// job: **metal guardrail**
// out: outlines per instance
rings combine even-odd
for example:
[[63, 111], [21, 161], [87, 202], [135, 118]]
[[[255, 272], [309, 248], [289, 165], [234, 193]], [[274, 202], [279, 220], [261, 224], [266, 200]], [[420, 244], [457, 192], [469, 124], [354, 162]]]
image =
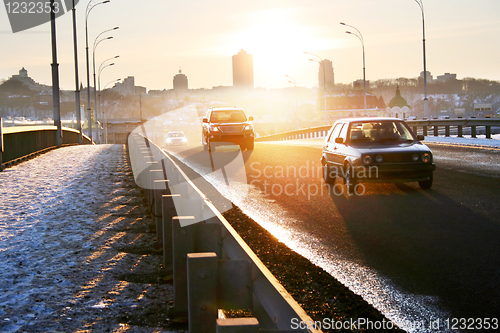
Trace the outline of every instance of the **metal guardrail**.
[[[0, 120], [0, 171], [4, 167], [50, 149], [57, 147], [56, 138], [57, 126], [29, 126], [3, 127]], [[62, 128], [62, 144], [66, 145], [79, 144], [79, 131], [69, 128]], [[91, 142], [89, 137], [83, 134], [82, 141], [83, 144], [90, 144]]]
[[[458, 137], [463, 137], [464, 132], [464, 128], [470, 128], [471, 137], [476, 138], [478, 133], [478, 127], [484, 127], [484, 131], [486, 138], [491, 139], [492, 127], [500, 127], [500, 119], [488, 119], [470, 118], [466, 119], [443, 119], [421, 120], [409, 120], [405, 122], [413, 129], [415, 134], [421, 132], [426, 137], [431, 127], [434, 136], [440, 136], [440, 129], [444, 129], [444, 136], [451, 136], [451, 128], [456, 128], [456, 130]], [[271, 141], [287, 140], [311, 138], [318, 138], [325, 137], [332, 125], [320, 126], [285, 132], [277, 134], [261, 137], [255, 139], [256, 142]]]
[[[224, 325], [224, 332], [264, 332], [268, 330], [278, 332], [287, 332], [292, 331], [292, 323], [301, 322], [309, 328], [293, 332], [322, 332], [311, 327], [314, 322], [276, 279], [217, 209], [186, 175], [171, 157], [155, 144], [141, 134], [134, 132], [128, 138], [128, 146], [133, 173], [137, 184], [145, 189], [145, 195], [150, 203], [153, 220], [156, 229], [158, 245], [163, 247], [163, 270], [165, 274], [172, 274], [174, 282], [174, 300], [168, 311], [168, 316], [188, 316], [190, 333], [203, 332], [215, 332]], [[255, 318], [218, 319], [218, 309], [250, 309]]]

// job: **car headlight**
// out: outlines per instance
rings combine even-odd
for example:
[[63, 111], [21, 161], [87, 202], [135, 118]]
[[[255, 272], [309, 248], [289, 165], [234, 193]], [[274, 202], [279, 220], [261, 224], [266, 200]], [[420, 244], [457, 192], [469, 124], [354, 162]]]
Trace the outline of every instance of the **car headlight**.
[[249, 124], [245, 126], [244, 130], [252, 130], [253, 128], [251, 124]]
[[187, 142], [187, 138], [183, 137], [182, 140], [183, 142]]
[[167, 143], [171, 143], [172, 140], [169, 138], [167, 138], [166, 141]]
[[215, 126], [211, 126], [210, 129], [212, 132], [218, 132], [219, 130], [219, 128]]
[[415, 162], [419, 161], [420, 157], [418, 154], [413, 154], [412, 156], [412, 160]]
[[381, 155], [377, 155], [375, 158], [375, 159], [377, 163], [381, 163], [383, 161], [383, 157]]
[[425, 163], [431, 163], [432, 161], [432, 155], [429, 153], [424, 153], [422, 156], [422, 161]]
[[362, 159], [363, 163], [363, 164], [368, 165], [370, 165], [372, 162], [372, 157], [369, 155], [364, 155]]

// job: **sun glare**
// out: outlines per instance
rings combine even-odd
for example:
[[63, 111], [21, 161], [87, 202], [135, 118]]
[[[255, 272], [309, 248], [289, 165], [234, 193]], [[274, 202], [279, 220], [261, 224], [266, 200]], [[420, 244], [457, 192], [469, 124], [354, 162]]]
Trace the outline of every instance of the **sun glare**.
[[271, 9], [249, 13], [246, 16], [241, 28], [226, 35], [226, 44], [235, 55], [241, 48], [253, 55], [255, 83], [256, 86], [277, 87], [283, 87], [286, 83], [285, 74], [292, 75], [297, 66], [310, 66], [307, 62], [307, 57], [302, 53], [307, 50], [317, 50], [335, 48], [334, 42], [323, 37], [327, 34], [315, 27], [299, 20], [299, 10], [290, 9]]

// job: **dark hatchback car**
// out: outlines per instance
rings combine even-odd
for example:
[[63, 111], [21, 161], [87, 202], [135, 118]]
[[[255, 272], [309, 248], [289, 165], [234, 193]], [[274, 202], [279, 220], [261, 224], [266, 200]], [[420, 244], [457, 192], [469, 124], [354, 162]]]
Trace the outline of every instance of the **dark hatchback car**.
[[335, 122], [328, 133], [324, 143], [321, 160], [324, 180], [328, 183], [333, 183], [336, 177], [342, 177], [349, 190], [353, 190], [357, 183], [366, 182], [383, 182], [387, 183], [406, 182], [418, 182], [421, 188], [426, 189], [432, 187], [433, 177], [433, 172], [436, 168], [431, 151], [428, 147], [420, 142], [424, 137], [415, 135], [405, 122], [396, 118], [352, 118], [339, 120]]
[[250, 121], [253, 121], [253, 117], [247, 117], [245, 113], [241, 108], [235, 107], [225, 107], [223, 108], [210, 108], [207, 112], [206, 116], [203, 120], [202, 129], [202, 143], [205, 150], [211, 151], [216, 147], [214, 146], [235, 144], [240, 146], [242, 150], [254, 150], [254, 138], [255, 136], [253, 126]]

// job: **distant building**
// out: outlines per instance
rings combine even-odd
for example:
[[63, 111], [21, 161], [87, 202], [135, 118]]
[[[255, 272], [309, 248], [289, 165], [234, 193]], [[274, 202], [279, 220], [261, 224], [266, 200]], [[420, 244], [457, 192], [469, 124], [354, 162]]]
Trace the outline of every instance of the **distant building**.
[[186, 75], [181, 73], [183, 72], [179, 69], [179, 74], [175, 75], [173, 79], [173, 90], [176, 91], [187, 91], [188, 89], [188, 80]]
[[[433, 81], [433, 75], [432, 77], [431, 72], [427, 71], [426, 72], [426, 77], [427, 83], [432, 83]], [[424, 82], [424, 73], [423, 70], [420, 74], [419, 79], [418, 77], [419, 82]]]
[[442, 82], [455, 81], [457, 78], [457, 74], [454, 74], [446, 73], [443, 75], [439, 75], [436, 77], [436, 81], [438, 82]]
[[115, 85], [112, 89], [118, 92], [122, 95], [128, 95], [137, 94], [136, 89], [135, 82], [135, 78], [132, 76], [128, 76], [127, 78], [123, 79], [123, 82], [119, 82], [115, 84]]
[[397, 86], [396, 91], [396, 95], [390, 101], [386, 110], [387, 112], [386, 116], [391, 116], [399, 118], [406, 118], [411, 115], [410, 114], [411, 112], [411, 108], [408, 104], [405, 98], [403, 98], [400, 91], [399, 86]]
[[253, 55], [249, 54], [243, 49], [236, 55], [232, 55], [233, 80], [233, 87], [241, 88], [246, 89], [252, 89], [254, 86], [253, 61]]
[[364, 109], [364, 96], [362, 90], [337, 90], [326, 93], [326, 114], [324, 114], [325, 110], [325, 100], [323, 96], [318, 96], [317, 103], [317, 110], [323, 113], [321, 117], [328, 121], [333, 121], [337, 119], [347, 117], [370, 116], [377, 116], [382, 111], [386, 111], [386, 106], [383, 97], [378, 97], [367, 91], [366, 98], [366, 112]]
[[334, 73], [333, 68], [332, 61], [328, 60], [329, 59], [325, 59], [319, 63], [318, 78], [318, 85], [319, 89], [323, 89], [328, 90], [333, 89], [335, 84], [334, 77]]

